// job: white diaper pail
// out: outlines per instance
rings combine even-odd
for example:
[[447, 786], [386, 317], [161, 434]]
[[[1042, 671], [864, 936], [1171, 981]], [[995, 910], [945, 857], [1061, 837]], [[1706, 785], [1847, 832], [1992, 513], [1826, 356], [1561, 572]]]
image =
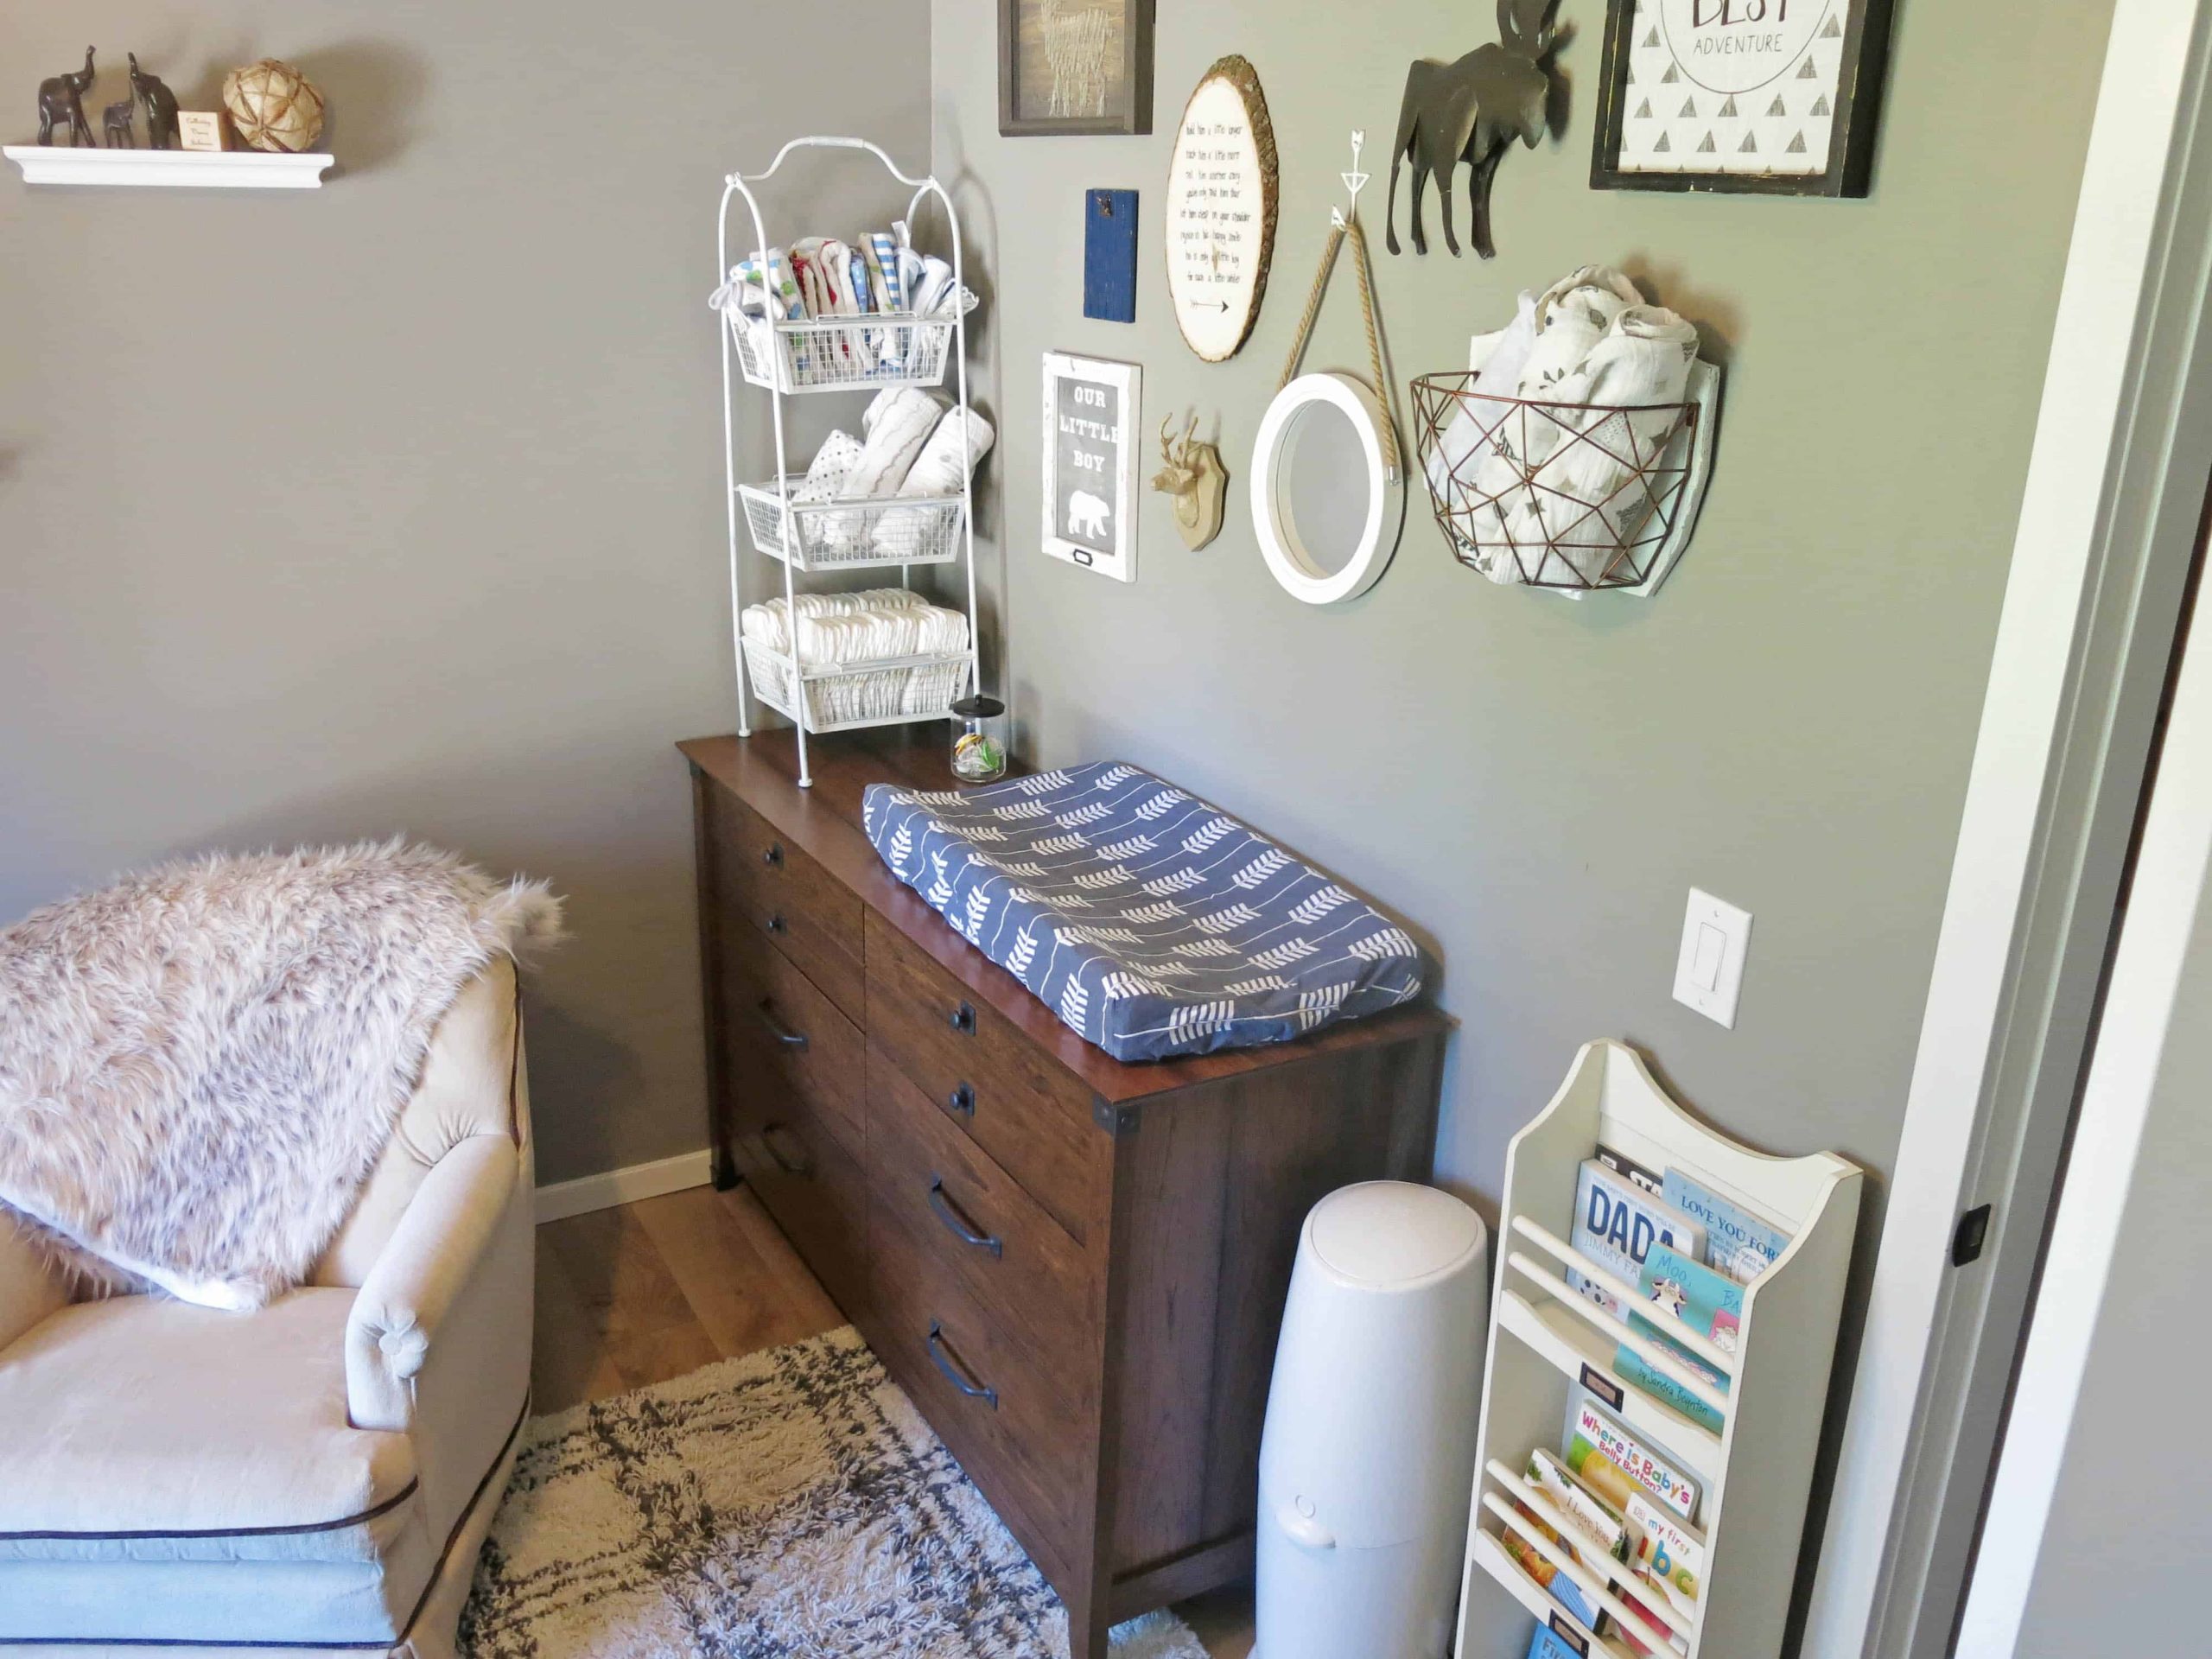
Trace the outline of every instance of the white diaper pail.
[[1313, 1208], [1303, 1227], [1268, 1403], [1260, 1464], [1255, 1659], [1442, 1659], [1450, 1650], [1467, 1529], [1490, 1290], [1486, 1228], [1471, 1208], [1433, 1187], [1374, 1181], [1338, 1190]]

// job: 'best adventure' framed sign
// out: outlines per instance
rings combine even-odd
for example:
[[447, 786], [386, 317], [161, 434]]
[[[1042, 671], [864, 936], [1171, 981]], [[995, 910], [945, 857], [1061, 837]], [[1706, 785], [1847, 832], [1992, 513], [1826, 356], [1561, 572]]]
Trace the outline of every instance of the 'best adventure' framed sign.
[[1610, 0], [1592, 175], [1592, 187], [1863, 197], [1867, 191], [1892, 0]]
[[1141, 368], [1135, 365], [1048, 352], [1043, 359], [1042, 531], [1044, 550], [1052, 556], [1127, 583], [1135, 580], [1135, 474], [1134, 437], [1141, 397]]

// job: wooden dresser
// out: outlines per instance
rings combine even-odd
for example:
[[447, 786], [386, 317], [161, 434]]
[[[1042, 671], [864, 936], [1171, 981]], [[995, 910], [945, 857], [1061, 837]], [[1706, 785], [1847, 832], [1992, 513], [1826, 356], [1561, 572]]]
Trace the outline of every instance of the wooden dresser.
[[1249, 1573], [1253, 1549], [1258, 1447], [1281, 1313], [1304, 1213], [1330, 1189], [1364, 1179], [1427, 1177], [1448, 1019], [1424, 1007], [1338, 1026], [1297, 1043], [1151, 1064], [1120, 1064], [1084, 1041], [889, 874], [860, 829], [861, 791], [874, 781], [950, 788], [941, 728], [856, 734], [813, 745], [814, 787], [799, 790], [788, 732], [683, 742], [694, 783], [702, 951], [717, 1184], [747, 1181], [1067, 1603], [1074, 1659], [1104, 1659], [1108, 1625]]

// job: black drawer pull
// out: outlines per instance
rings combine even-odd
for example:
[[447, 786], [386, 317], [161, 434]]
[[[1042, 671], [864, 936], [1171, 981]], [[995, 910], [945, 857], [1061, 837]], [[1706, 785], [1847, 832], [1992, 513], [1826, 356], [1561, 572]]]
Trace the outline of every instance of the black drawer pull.
[[756, 1012], [758, 1018], [779, 1044], [789, 1048], [804, 1051], [809, 1047], [809, 1038], [804, 1033], [791, 1031], [781, 1024], [773, 1013], [772, 1000], [764, 998], [759, 1004]]
[[995, 1411], [998, 1406], [998, 1395], [995, 1389], [969, 1381], [961, 1375], [944, 1344], [940, 1323], [933, 1319], [930, 1325], [927, 1345], [930, 1357], [943, 1376], [964, 1396], [984, 1399]]
[[944, 1192], [942, 1178], [933, 1175], [928, 1194], [930, 1205], [948, 1230], [965, 1244], [984, 1249], [994, 1258], [1002, 1258], [1002, 1241], [995, 1236], [984, 1235], [976, 1230], [963, 1218]]
[[[813, 1173], [813, 1163], [796, 1134], [779, 1122], [763, 1126], [760, 1135], [760, 1142], [771, 1160], [785, 1175], [810, 1179]], [[778, 1148], [775, 1137], [779, 1134], [787, 1135], [802, 1147], [797, 1161], [789, 1160]]]
[[974, 1034], [976, 1029], [976, 1014], [972, 1005], [963, 1001], [950, 1014], [949, 1021], [951, 1028], [964, 1034]]
[[963, 1082], [956, 1085], [947, 1096], [947, 1106], [957, 1114], [972, 1118], [976, 1109], [976, 1095], [972, 1085]]
[[784, 864], [785, 852], [780, 842], [772, 842], [761, 854], [763, 864], [772, 868], [779, 868]]
[[784, 935], [788, 930], [787, 921], [780, 912], [770, 915], [766, 924], [766, 931], [774, 935]]

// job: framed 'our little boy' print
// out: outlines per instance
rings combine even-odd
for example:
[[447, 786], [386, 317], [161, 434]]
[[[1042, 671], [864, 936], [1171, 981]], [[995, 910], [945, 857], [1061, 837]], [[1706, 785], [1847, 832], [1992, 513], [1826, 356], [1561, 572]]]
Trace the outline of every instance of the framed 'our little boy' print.
[[1134, 437], [1141, 395], [1141, 369], [1135, 365], [1048, 352], [1043, 359], [1042, 541], [1046, 554], [1127, 583], [1135, 579], [1135, 464]]
[[1867, 192], [1892, 0], [1610, 0], [1592, 175], [1592, 187], [1862, 197]]

